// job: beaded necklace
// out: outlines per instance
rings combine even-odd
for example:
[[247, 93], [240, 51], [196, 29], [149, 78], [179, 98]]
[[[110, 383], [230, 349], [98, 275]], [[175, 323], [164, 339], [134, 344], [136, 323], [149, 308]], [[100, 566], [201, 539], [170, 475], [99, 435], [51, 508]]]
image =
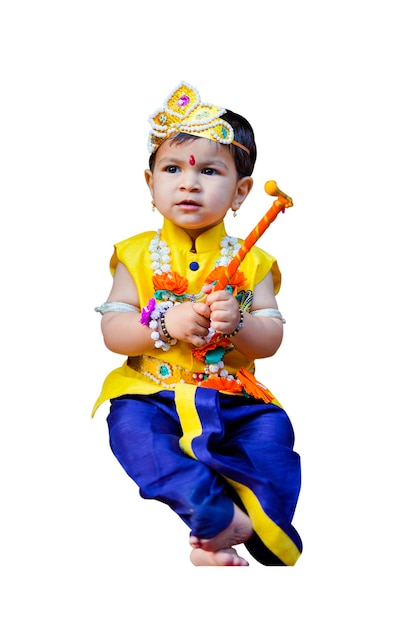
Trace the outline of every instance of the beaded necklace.
[[[155, 347], [167, 352], [172, 345], [176, 344], [177, 340], [169, 337], [165, 327], [164, 317], [167, 309], [187, 299], [193, 302], [199, 301], [205, 298], [206, 294], [201, 291], [197, 294], [187, 294], [188, 280], [171, 269], [171, 252], [166, 242], [161, 239], [161, 229], [159, 229], [151, 241], [148, 249], [151, 257], [151, 266], [154, 272], [153, 283], [155, 289], [154, 296], [142, 309], [141, 324], [148, 325], [151, 330], [151, 337], [155, 342]], [[228, 376], [228, 372], [224, 368], [223, 357], [225, 352], [234, 348], [229, 339], [209, 328], [205, 348], [192, 350], [196, 358], [205, 362], [205, 374]], [[240, 245], [236, 237], [224, 236], [220, 242], [220, 258], [216, 261], [214, 270], [209, 274], [206, 280], [207, 283], [214, 282], [217, 268], [225, 267], [238, 252]], [[237, 271], [236, 278], [239, 285], [245, 281], [243, 272]], [[161, 337], [158, 328], [160, 322], [165, 337]], [[226, 288], [233, 293], [233, 287], [229, 284]]]
[[[170, 337], [165, 328], [164, 317], [167, 310], [187, 299], [193, 302], [204, 299], [207, 295], [202, 292], [198, 294], [187, 294], [188, 280], [171, 269], [171, 252], [166, 242], [161, 239], [161, 230], [158, 231], [149, 244], [149, 249], [153, 272], [154, 297], [142, 309], [140, 322], [151, 329], [151, 337], [155, 342], [155, 347], [166, 351], [178, 341]], [[204, 372], [192, 374], [196, 384], [233, 393], [242, 393], [271, 403], [272, 397], [264, 386], [258, 382], [252, 373], [242, 367], [235, 376], [231, 375], [224, 366], [223, 358], [225, 353], [235, 348], [228, 337], [209, 328], [205, 346], [191, 350], [194, 358], [204, 363]], [[220, 257], [215, 263], [215, 268], [206, 278], [206, 284], [215, 284], [222, 272], [220, 268], [228, 266], [233, 257], [237, 254], [240, 245], [236, 237], [224, 236], [220, 242]], [[246, 280], [242, 272], [237, 270], [225, 288], [236, 295], [241, 310], [251, 310], [252, 291], [237, 293], [238, 288], [243, 286]], [[161, 338], [158, 329], [159, 322], [165, 339]], [[237, 330], [229, 336], [236, 334], [243, 323], [242, 312], [241, 321]], [[170, 368], [168, 363], [161, 366]]]

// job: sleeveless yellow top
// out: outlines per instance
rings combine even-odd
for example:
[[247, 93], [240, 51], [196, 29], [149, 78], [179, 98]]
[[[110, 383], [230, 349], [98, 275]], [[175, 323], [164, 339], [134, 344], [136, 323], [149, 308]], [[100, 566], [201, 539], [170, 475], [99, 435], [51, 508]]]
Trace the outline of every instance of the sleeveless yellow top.
[[[179, 341], [167, 351], [155, 348], [145, 355], [131, 357], [106, 377], [100, 394], [93, 408], [93, 416], [102, 402], [127, 394], [151, 394], [166, 389], [174, 389], [178, 382], [192, 382], [192, 374], [202, 371], [202, 363], [194, 358], [189, 344]], [[169, 246], [171, 268], [189, 281], [187, 293], [197, 295], [201, 290], [209, 273], [214, 269], [220, 257], [220, 242], [226, 235], [225, 227], [223, 222], [200, 235], [195, 242], [195, 252], [191, 251], [191, 240], [186, 232], [169, 221], [164, 219], [160, 237]], [[133, 236], [115, 245], [113, 255], [110, 262], [110, 270], [113, 275], [119, 261], [126, 266], [136, 286], [140, 305], [144, 307], [154, 295], [152, 262], [150, 256], [149, 245], [156, 234], [154, 230]], [[281, 275], [276, 261], [271, 255], [257, 247], [253, 247], [243, 260], [239, 268], [244, 274], [246, 281], [242, 288], [246, 291], [252, 291], [270, 271], [273, 277], [275, 294], [280, 290]], [[226, 353], [223, 359], [226, 368], [233, 376], [241, 367], [254, 372], [254, 362], [235, 349]]]

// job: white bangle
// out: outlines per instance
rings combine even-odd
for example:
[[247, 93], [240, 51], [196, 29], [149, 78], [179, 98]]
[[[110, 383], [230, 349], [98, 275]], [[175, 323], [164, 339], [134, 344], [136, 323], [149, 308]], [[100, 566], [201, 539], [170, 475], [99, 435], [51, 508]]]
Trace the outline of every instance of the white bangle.
[[259, 316], [275, 318], [279, 319], [283, 322], [281, 323], [286, 323], [286, 321], [283, 317], [281, 313], [278, 309], [270, 308], [264, 308], [266, 309], [262, 309], [251, 311], [251, 315], [255, 316]]
[[109, 312], [134, 312], [139, 313], [140, 309], [133, 305], [127, 303], [121, 302], [106, 302], [99, 306], [94, 308], [94, 310], [102, 315]]

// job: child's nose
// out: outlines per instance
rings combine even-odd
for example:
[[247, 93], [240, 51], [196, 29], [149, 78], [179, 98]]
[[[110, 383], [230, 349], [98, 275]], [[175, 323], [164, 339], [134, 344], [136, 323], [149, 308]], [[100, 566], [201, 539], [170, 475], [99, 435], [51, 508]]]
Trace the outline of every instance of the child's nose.
[[180, 183], [180, 187], [187, 190], [197, 190], [201, 189], [201, 184], [199, 178], [198, 173], [195, 169], [190, 167], [183, 171]]

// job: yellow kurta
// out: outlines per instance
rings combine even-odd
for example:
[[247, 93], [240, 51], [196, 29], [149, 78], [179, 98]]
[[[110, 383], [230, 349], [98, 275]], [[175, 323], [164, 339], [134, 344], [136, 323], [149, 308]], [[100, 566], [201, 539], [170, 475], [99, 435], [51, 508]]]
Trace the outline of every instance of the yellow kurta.
[[[164, 388], [174, 388], [179, 379], [178, 368], [191, 372], [201, 372], [203, 363], [193, 357], [190, 345], [184, 342], [178, 342], [165, 352], [160, 349], [154, 349], [142, 357], [143, 369], [146, 373], [137, 371], [128, 365], [127, 359], [120, 368], [112, 371], [105, 379], [101, 393], [93, 408], [93, 415], [103, 402], [127, 394], [153, 394]], [[186, 232], [165, 219], [161, 233], [161, 240], [165, 241], [170, 250], [170, 262], [172, 270], [189, 280], [187, 294], [199, 294], [209, 273], [215, 268], [220, 256], [220, 242], [226, 235], [225, 227], [223, 222], [200, 235], [195, 242], [195, 252], [191, 252], [191, 240]], [[154, 272], [151, 265], [149, 246], [156, 233], [152, 231], [139, 234], [116, 244], [110, 263], [110, 269], [113, 275], [119, 261], [126, 266], [137, 288], [140, 306], [145, 306], [154, 295], [152, 279]], [[280, 272], [276, 261], [271, 255], [257, 247], [253, 247], [240, 265], [240, 269], [244, 274], [246, 281], [242, 288], [246, 291], [253, 291], [256, 285], [262, 281], [268, 273], [272, 272], [275, 294], [279, 291], [281, 279]], [[226, 353], [223, 360], [229, 373], [233, 375], [242, 367], [253, 372], [254, 362], [235, 349]], [[153, 359], [157, 359], [166, 364], [165, 370], [169, 370], [162, 378]], [[198, 263], [198, 269], [193, 271], [190, 267], [191, 263]]]

